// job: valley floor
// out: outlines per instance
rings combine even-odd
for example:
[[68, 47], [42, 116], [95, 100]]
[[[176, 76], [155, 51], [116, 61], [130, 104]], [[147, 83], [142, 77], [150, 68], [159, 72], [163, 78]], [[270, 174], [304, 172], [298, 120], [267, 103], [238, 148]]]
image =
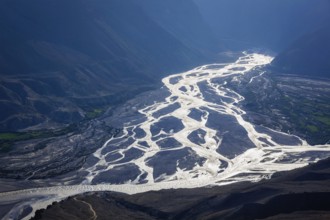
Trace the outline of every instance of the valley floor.
[[[0, 216], [6, 219], [30, 219], [38, 209], [42, 209], [53, 203], [81, 193], [111, 191], [116, 193], [99, 193], [67, 200], [72, 206], [85, 207], [84, 215], [90, 215], [90, 219], [101, 218], [102, 212], [94, 208], [114, 204], [109, 212], [129, 208], [125, 214], [129, 215], [137, 210], [141, 210], [141, 218], [190, 219], [199, 215], [210, 218], [221, 216], [231, 219], [246, 212], [254, 214], [251, 219], [272, 216], [272, 206], [285, 200], [300, 201], [303, 192], [308, 192], [307, 200], [314, 201], [315, 196], [320, 197], [319, 192], [328, 192], [322, 181], [315, 184], [309, 182], [308, 178], [328, 181], [327, 170], [308, 174], [306, 178], [295, 182], [307, 181], [304, 187], [279, 182], [272, 188], [272, 180], [257, 190], [252, 183], [268, 179], [274, 174], [302, 167], [330, 156], [330, 144], [310, 145], [305, 139], [286, 131], [282, 125], [291, 125], [295, 122], [285, 118], [286, 103], [297, 105], [302, 96], [295, 96], [291, 94], [294, 89], [287, 84], [275, 81], [265, 73], [264, 66], [273, 59], [266, 55], [244, 52], [237, 62], [205, 65], [183, 73], [172, 75], [163, 79], [164, 86], [158, 90], [144, 94], [131, 100], [114, 110], [113, 116], [105, 115], [85, 123], [75, 131], [62, 136], [34, 141], [22, 141], [15, 146], [15, 150], [0, 158], [3, 187], [0, 194]], [[311, 93], [311, 101], [316, 97], [324, 104], [327, 100], [306, 90], [305, 95]], [[322, 117], [322, 122], [326, 122], [326, 110], [321, 110], [315, 117]], [[312, 204], [306, 208], [298, 208], [294, 211], [314, 210]], [[303, 118], [313, 108], [309, 108], [307, 112], [299, 111], [299, 117]], [[285, 207], [278, 207], [277, 214], [286, 213]], [[129, 198], [137, 198], [143, 202], [146, 195], [146, 203], [140, 203]], [[259, 209], [267, 209], [266, 214], [259, 215]], [[322, 94], [327, 88], [324, 84], [318, 94]], [[280, 99], [284, 97], [294, 97], [287, 102]], [[311, 124], [308, 128], [314, 131], [317, 124]], [[295, 195], [284, 198], [292, 189]], [[313, 81], [307, 81], [298, 91]], [[244, 204], [240, 204], [240, 197], [244, 198]], [[130, 197], [119, 193], [134, 194]], [[60, 210], [56, 213], [70, 214]], [[215, 207], [226, 211], [216, 211]], [[175, 193], [166, 193], [165, 189]], [[171, 203], [164, 202], [167, 198]]]
[[185, 189], [162, 190], [133, 195], [129, 195], [110, 192], [89, 193], [73, 197], [61, 202], [56, 203], [44, 210], [38, 211], [34, 220], [77, 219], [86, 219], [86, 218], [103, 220], [108, 219], [215, 219], [230, 219], [234, 220], [242, 219], [246, 220], [259, 219], [275, 220], [286, 219], [318, 219], [323, 220], [330, 218], [330, 158], [301, 169], [278, 174], [273, 179], [262, 181], [258, 183], [241, 183], [219, 187], [217, 186], [207, 188]]

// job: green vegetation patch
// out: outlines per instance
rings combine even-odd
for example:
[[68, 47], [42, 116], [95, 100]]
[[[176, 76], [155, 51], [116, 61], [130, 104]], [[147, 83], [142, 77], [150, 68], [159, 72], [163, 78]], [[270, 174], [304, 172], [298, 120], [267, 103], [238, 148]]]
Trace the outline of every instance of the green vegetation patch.
[[60, 136], [75, 131], [77, 128], [77, 126], [78, 125], [74, 124], [69, 126], [62, 129], [50, 130], [40, 130], [25, 132], [12, 132], [0, 133], [0, 153], [6, 153], [10, 151], [11, 150], [14, 143], [19, 141], [23, 141], [42, 138], [48, 138]]
[[310, 132], [315, 133], [319, 131], [319, 130], [316, 126], [312, 125], [309, 125], [305, 127], [310, 131]]
[[10, 140], [15, 139], [19, 136], [18, 133], [0, 133], [0, 140]]
[[98, 109], [94, 109], [86, 112], [86, 116], [89, 120], [90, 119], [96, 118], [100, 116], [104, 113], [105, 109], [101, 108], [96, 108]]
[[330, 117], [324, 116], [319, 116], [315, 118], [317, 119], [317, 120], [329, 126], [330, 126]]

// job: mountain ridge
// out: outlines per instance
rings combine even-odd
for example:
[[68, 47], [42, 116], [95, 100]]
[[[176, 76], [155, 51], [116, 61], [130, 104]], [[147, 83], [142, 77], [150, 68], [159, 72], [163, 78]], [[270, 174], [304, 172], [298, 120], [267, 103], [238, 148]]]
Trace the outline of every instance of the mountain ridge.
[[[197, 64], [211, 58], [212, 53], [205, 53], [195, 48], [191, 42], [185, 42], [172, 34], [162, 26], [150, 14], [141, 2], [128, 0], [124, 2], [116, 0], [106, 1], [102, 0], [92, 1], [85, 0], [81, 1], [74, 0], [69, 2], [49, 0], [43, 1], [38, 0], [26, 1], [19, 0], [9, 1], [5, 0], [0, 2], [0, 17], [2, 21], [0, 27], [4, 33], [0, 37], [0, 100], [2, 107], [2, 112], [0, 131], [13, 131], [48, 121], [47, 126], [59, 124], [76, 122], [85, 118], [88, 112], [114, 105], [120, 100], [124, 101], [135, 94], [155, 87], [164, 74], [178, 71]], [[191, 6], [191, 14], [194, 15], [199, 12]], [[183, 23], [180, 32], [188, 31]], [[183, 6], [193, 3], [185, 0]], [[199, 25], [205, 25], [201, 19]], [[178, 15], [181, 9], [176, 9]], [[169, 3], [168, 8], [174, 7]]]
[[294, 0], [290, 1], [280, 0], [270, 0], [266, 1], [260, 0], [252, 0], [248, 1], [240, 0], [194, 0], [200, 9], [201, 13], [214, 32], [226, 47], [235, 50], [242, 50], [254, 48], [266, 48], [278, 53], [287, 47], [298, 38], [307, 33], [315, 31], [327, 24], [330, 18], [330, 2], [326, 0], [318, 0], [312, 2], [308, 0]]
[[299, 75], [305, 75], [313, 77], [322, 77], [329, 78], [330, 76], [330, 34], [330, 27], [325, 27], [314, 32], [310, 33], [304, 35], [293, 43], [286, 49], [277, 55], [271, 64], [271, 68], [275, 71], [280, 72]]

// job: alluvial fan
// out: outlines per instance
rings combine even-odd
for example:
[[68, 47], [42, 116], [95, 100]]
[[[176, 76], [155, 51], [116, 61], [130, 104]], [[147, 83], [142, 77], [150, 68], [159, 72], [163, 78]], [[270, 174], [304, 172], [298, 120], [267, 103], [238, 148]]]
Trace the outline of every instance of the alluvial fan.
[[[298, 137], [266, 128], [257, 131], [252, 124], [244, 120], [243, 115], [247, 113], [239, 107], [238, 103], [245, 98], [225, 85], [229, 83], [240, 80], [240, 76], [260, 66], [270, 63], [273, 58], [265, 55], [246, 53], [234, 63], [205, 65], [186, 72], [170, 76], [163, 79], [164, 86], [168, 92], [168, 96], [160, 99], [154, 98], [154, 102], [139, 109], [134, 120], [125, 123], [123, 131], [120, 135], [109, 140], [93, 156], [99, 162], [86, 169], [89, 173], [84, 184], [119, 183], [147, 184], [183, 180], [204, 179], [209, 183], [224, 183], [249, 180], [257, 181], [278, 171], [287, 170], [303, 166], [316, 159], [309, 156], [296, 160], [295, 156], [305, 151], [315, 155], [319, 151], [328, 151], [327, 146], [309, 146], [307, 142]], [[261, 72], [251, 80], [261, 76]], [[282, 139], [281, 143], [277, 143], [276, 139]]]

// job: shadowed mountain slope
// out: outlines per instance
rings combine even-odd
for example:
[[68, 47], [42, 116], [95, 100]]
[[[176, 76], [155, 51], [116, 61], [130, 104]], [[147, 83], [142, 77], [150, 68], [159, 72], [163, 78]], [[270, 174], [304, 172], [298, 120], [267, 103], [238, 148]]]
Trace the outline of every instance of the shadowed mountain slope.
[[245, 49], [249, 49], [253, 47], [270, 49], [276, 52], [280, 52], [287, 47], [294, 41], [301, 36], [309, 32], [312, 32], [327, 24], [330, 17], [330, 2], [327, 0], [317, 0], [313, 1], [305, 0], [266, 0], [268, 1], [260, 0], [195, 0], [199, 7], [203, 15], [214, 31], [217, 35], [227, 47], [240, 50]]
[[271, 64], [274, 70], [281, 72], [294, 74], [299, 75], [304, 75], [320, 77], [330, 77], [330, 27], [324, 28], [309, 34], [305, 35], [296, 41], [285, 50], [278, 55]]
[[205, 23], [203, 18], [199, 11], [199, 9], [196, 4], [192, 4], [192, 0], [169, 0], [165, 1], [161, 0], [140, 0], [141, 4], [152, 18], [162, 27], [178, 39], [185, 45], [189, 48], [199, 51], [203, 53], [203, 55], [209, 56], [210, 52], [217, 53], [222, 49], [223, 49], [221, 43], [216, 38], [208, 24]]
[[[74, 0], [70, 1], [56, 0], [33, 0], [29, 1], [17, 0], [1, 0], [0, 5], [0, 87], [1, 123], [0, 130], [15, 130], [47, 121], [49, 125], [56, 123], [67, 123], [76, 121], [86, 117], [86, 113], [125, 100], [135, 94], [150, 88], [166, 73], [175, 72], [207, 60], [212, 56], [211, 52], [197, 44], [206, 40], [208, 35], [214, 41], [210, 34], [203, 35], [203, 40], [196, 35], [197, 29], [208, 30], [192, 1], [184, 1], [180, 8], [170, 2], [164, 4], [170, 9], [177, 18], [169, 21], [156, 20], [153, 16], [153, 5], [143, 1], [95, 0]], [[195, 25], [189, 24], [189, 18], [184, 14], [187, 10]], [[189, 42], [183, 38], [190, 34], [192, 38]], [[172, 22], [179, 26], [170, 30]]]

